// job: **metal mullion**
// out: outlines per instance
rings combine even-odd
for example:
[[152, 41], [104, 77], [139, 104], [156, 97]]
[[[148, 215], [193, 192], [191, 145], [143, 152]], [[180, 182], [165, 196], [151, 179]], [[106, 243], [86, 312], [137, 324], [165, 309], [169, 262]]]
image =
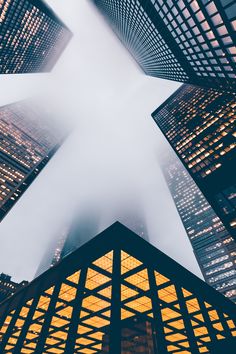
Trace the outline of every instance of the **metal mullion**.
[[121, 251], [119, 248], [115, 248], [113, 254], [113, 262], [112, 285], [111, 309], [110, 329], [109, 348], [109, 354], [121, 354]]
[[197, 341], [198, 340], [195, 336], [194, 331], [192, 326], [191, 321], [187, 307], [183, 293], [182, 292], [182, 288], [175, 284], [175, 286], [176, 292], [180, 307], [180, 310], [182, 314], [183, 320], [186, 330], [186, 335], [188, 339], [190, 346], [191, 354], [198, 354], [199, 352]]
[[42, 281], [38, 283], [36, 295], [37, 294], [33, 301], [32, 305], [31, 305], [23, 326], [18, 340], [14, 349], [12, 353], [15, 354], [20, 353], [22, 348], [24, 345], [24, 341], [27, 334], [29, 328], [32, 322], [32, 318], [35, 311], [37, 307], [39, 299], [42, 294], [40, 290], [43, 285], [43, 281]]
[[70, 354], [74, 352], [75, 344], [76, 344], [77, 332], [78, 326], [80, 322], [80, 316], [82, 305], [83, 300], [85, 296], [85, 286], [87, 274], [87, 268], [86, 268], [81, 269], [81, 270], [79, 282], [77, 286], [76, 298], [75, 298], [74, 302], [72, 315], [70, 320], [68, 334], [67, 338], [69, 338], [69, 340], [67, 340], [65, 349], [64, 354]]
[[39, 340], [35, 349], [35, 354], [40, 354], [44, 351], [43, 350], [50, 326], [52, 318], [55, 312], [55, 307], [58, 300], [58, 297], [63, 280], [60, 277], [57, 282], [54, 289], [53, 294], [52, 294], [48, 309], [45, 315], [45, 319], [42, 325], [42, 329], [40, 334], [38, 338], [39, 338]]
[[90, 264], [88, 268], [92, 269], [98, 272], [99, 273], [100, 273], [110, 278], [111, 278], [111, 273], [108, 271], [104, 269], [99, 267], [92, 263], [93, 264]]
[[[7, 330], [3, 336], [2, 343], [1, 341], [0, 348], [0, 352], [4, 352], [4, 349], [7, 344], [8, 341], [12, 334], [13, 329], [17, 320], [19, 316], [20, 310], [21, 312], [22, 307], [27, 299], [27, 293], [24, 292], [26, 291], [22, 291], [21, 297], [19, 299], [17, 306], [13, 315], [10, 323], [7, 329]], [[14, 310], [13, 308], [11, 311]], [[9, 314], [10, 316], [10, 313]]]
[[154, 269], [148, 269], [148, 275], [150, 287], [150, 296], [152, 304], [153, 316], [153, 320], [154, 318], [153, 325], [155, 330], [155, 334], [154, 332], [157, 344], [153, 341], [157, 346], [156, 350], [158, 354], [166, 354], [167, 350], [167, 343], [165, 338], [164, 325], [162, 318], [160, 301], [157, 295], [156, 288], [156, 282], [155, 278]]

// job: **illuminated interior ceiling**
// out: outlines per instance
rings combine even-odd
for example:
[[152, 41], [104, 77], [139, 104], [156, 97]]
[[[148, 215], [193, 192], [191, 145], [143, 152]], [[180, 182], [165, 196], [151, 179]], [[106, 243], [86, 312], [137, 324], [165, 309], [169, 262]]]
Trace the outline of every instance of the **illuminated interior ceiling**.
[[157, 353], [157, 349], [165, 353], [209, 353], [209, 346], [231, 338], [236, 337], [236, 324], [235, 305], [193, 275], [119, 223], [116, 223], [68, 257], [57, 266], [45, 273], [0, 306], [0, 352], [9, 353], [80, 353], [88, 354], [99, 353]]

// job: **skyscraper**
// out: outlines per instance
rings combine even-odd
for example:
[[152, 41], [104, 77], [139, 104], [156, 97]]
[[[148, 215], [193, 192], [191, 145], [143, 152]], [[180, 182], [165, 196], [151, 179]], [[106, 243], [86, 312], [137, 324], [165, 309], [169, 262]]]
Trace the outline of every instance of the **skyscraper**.
[[183, 267], [120, 224], [116, 223], [67, 257], [59, 264], [46, 272], [26, 287], [0, 305], [0, 352], [5, 353], [70, 353], [144, 354], [171, 353], [191, 354], [208, 353], [233, 353], [230, 349], [234, 348], [236, 341], [236, 306]]
[[50, 268], [56, 265], [60, 261], [62, 257], [61, 256], [62, 252], [66, 239], [68, 235], [68, 227], [65, 227], [57, 233], [56, 237], [55, 237], [48, 242], [47, 246], [37, 270], [35, 276], [36, 277], [43, 273]]
[[65, 257], [69, 254], [73, 252], [85, 243], [97, 235], [100, 230], [99, 227], [100, 219], [98, 211], [91, 208], [84, 207], [84, 210], [76, 212], [74, 217], [69, 228], [68, 233], [63, 246], [61, 254], [61, 259]]
[[1, 273], [0, 276], [0, 303], [5, 300], [9, 297], [13, 295], [16, 291], [27, 285], [28, 283], [27, 281], [23, 281], [19, 283], [14, 282], [11, 280], [11, 276]]
[[166, 149], [159, 159], [162, 170], [171, 194], [189, 239], [192, 245], [194, 253], [206, 282], [227, 297], [236, 303], [236, 242], [229, 234], [220, 220], [199, 189], [190, 175], [176, 155], [170, 150]]
[[226, 93], [210, 89], [199, 88], [189, 85], [183, 85], [152, 114], [155, 121], [195, 181], [207, 200], [221, 220], [231, 236], [236, 239], [236, 178], [234, 173], [236, 162], [236, 146], [235, 139], [236, 135], [235, 126], [235, 110], [236, 106], [234, 93]]
[[34, 103], [24, 101], [8, 105], [0, 108], [0, 200], [0, 219], [1, 221], [25, 191], [31, 184], [40, 172], [47, 164], [62, 142], [65, 135], [55, 121], [47, 117], [46, 113]]
[[55, 64], [71, 38], [72, 35], [70, 31], [45, 3], [41, 0], [0, 0], [0, 36], [1, 40], [0, 49], [0, 74], [29, 73], [42, 72], [46, 72], [51, 70]]
[[235, 59], [236, 52], [234, 44], [234, 35], [236, 28], [235, 10], [236, 6], [234, 0], [223, 1], [201, 0], [197, 1], [151, 0], [92, 0], [107, 19], [109, 23], [145, 73], [149, 75], [161, 78], [215, 88], [216, 87], [232, 90], [236, 89]]

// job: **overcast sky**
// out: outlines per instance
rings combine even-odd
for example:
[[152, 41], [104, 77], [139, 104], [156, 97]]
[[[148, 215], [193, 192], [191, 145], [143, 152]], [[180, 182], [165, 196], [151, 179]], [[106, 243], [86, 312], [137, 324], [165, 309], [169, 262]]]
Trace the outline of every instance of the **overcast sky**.
[[98, 213], [103, 222], [103, 227], [108, 226], [116, 217], [117, 205], [125, 211], [130, 201], [141, 204], [145, 214], [150, 240], [153, 244], [200, 277], [200, 272], [188, 240], [157, 163], [157, 154], [160, 147], [165, 141], [152, 119], [150, 115], [165, 99], [179, 87], [179, 83], [152, 78], [145, 76], [100, 15], [87, 0], [48, 0], [48, 2], [74, 33], [73, 39], [51, 74], [21, 75], [6, 75], [0, 77], [1, 94], [0, 105], [12, 102], [34, 95], [43, 94], [53, 103], [54, 115], [66, 123], [75, 125], [74, 132], [15, 206], [0, 225], [1, 244], [0, 251], [0, 271], [12, 275], [14, 280], [32, 279], [50, 238], [55, 237], [69, 220], [75, 209], [88, 208], [90, 204]]

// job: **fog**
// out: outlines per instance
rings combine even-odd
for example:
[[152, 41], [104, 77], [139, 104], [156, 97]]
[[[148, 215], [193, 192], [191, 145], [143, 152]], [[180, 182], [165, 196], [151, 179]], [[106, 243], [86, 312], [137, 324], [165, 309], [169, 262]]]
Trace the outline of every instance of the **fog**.
[[200, 272], [188, 240], [158, 165], [157, 156], [160, 147], [165, 141], [151, 117], [151, 113], [171, 94], [179, 87], [178, 83], [148, 77], [143, 74], [137, 64], [122, 45], [101, 16], [87, 0], [52, 0], [47, 1], [73, 32], [74, 37], [51, 74], [7, 75], [0, 77], [1, 96], [0, 101], [1, 105], [29, 97], [40, 95], [58, 120], [69, 127], [74, 126], [73, 132], [43, 171], [21, 198], [0, 225], [1, 244], [0, 253], [0, 271], [12, 275], [14, 280], [32, 279], [48, 244], [48, 240], [58, 234], [77, 209], [81, 210], [89, 205], [96, 209], [102, 221], [101, 227], [106, 227], [117, 218], [116, 209], [125, 209], [133, 203], [139, 203], [144, 211], [149, 234], [150, 242], [200, 277]]

